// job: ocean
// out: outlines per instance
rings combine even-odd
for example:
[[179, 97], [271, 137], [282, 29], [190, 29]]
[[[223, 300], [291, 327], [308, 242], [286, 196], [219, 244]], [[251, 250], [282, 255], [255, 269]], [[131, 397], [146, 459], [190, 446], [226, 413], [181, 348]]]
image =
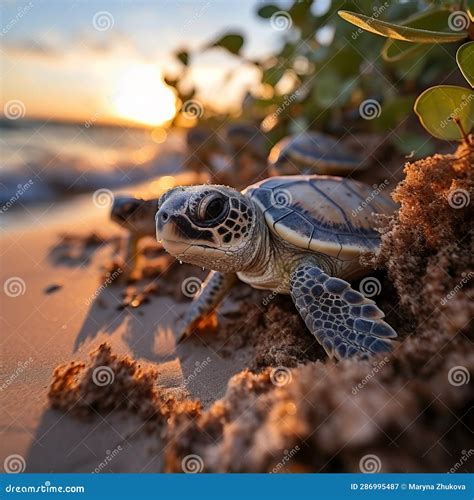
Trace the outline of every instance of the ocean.
[[182, 137], [175, 132], [169, 133], [165, 142], [158, 144], [154, 141], [149, 130], [128, 128], [98, 126], [94, 124], [65, 124], [37, 122], [10, 123], [0, 123], [0, 201], [1, 211], [5, 213], [5, 209], [20, 210], [29, 204], [43, 202], [52, 202], [102, 188], [113, 189], [142, 182], [161, 175], [169, 175], [181, 172], [182, 154], [184, 146]]

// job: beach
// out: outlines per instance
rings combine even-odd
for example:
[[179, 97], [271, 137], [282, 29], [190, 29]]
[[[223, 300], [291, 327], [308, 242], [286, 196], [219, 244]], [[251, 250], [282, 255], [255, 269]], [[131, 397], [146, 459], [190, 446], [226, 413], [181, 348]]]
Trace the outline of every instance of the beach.
[[[206, 271], [175, 261], [151, 238], [140, 243], [141, 278], [131, 283], [123, 283], [114, 263], [125, 241], [125, 233], [109, 221], [109, 206], [98, 206], [92, 193], [57, 204], [51, 213], [28, 211], [14, 218], [2, 240], [3, 323], [2, 410], [2, 462], [30, 472], [405, 472], [467, 471], [470, 467], [464, 452], [468, 438], [474, 362], [469, 324], [472, 288], [465, 270], [469, 265], [468, 239], [460, 237], [469, 225], [466, 211], [447, 210], [446, 187], [455, 181], [461, 190], [473, 190], [469, 159], [461, 148], [456, 155], [437, 156], [406, 166], [407, 181], [398, 187], [394, 196], [403, 208], [383, 234], [381, 250], [376, 259], [389, 273], [371, 272], [379, 287], [376, 300], [399, 335], [393, 352], [365, 361], [331, 361], [314, 337], [309, 334], [289, 298], [239, 284], [218, 309], [217, 323], [206, 327], [182, 343], [176, 344], [180, 319], [193, 295], [183, 284], [203, 282]], [[163, 177], [130, 189], [140, 196], [191, 179]], [[452, 276], [429, 271], [442, 265], [452, 268]]]
[[[143, 423], [130, 416], [97, 416], [88, 423], [50, 409], [47, 393], [55, 366], [71, 359], [87, 360], [89, 351], [104, 341], [108, 342], [116, 353], [127, 354], [145, 364], [159, 366], [157, 385], [198, 398], [207, 406], [224, 394], [228, 379], [242, 368], [242, 361], [219, 357], [215, 350], [204, 344], [182, 345], [177, 353], [172, 330], [187, 304], [163, 297], [139, 308], [117, 312], [122, 286], [102, 286], [100, 266], [113, 254], [110, 244], [99, 245], [78, 265], [60, 263], [51, 256], [51, 251], [57, 244], [61, 233], [87, 234], [95, 230], [106, 236], [119, 235], [121, 230], [109, 222], [108, 209], [94, 206], [90, 195], [84, 195], [37, 219], [40, 214], [34, 212], [16, 221], [17, 230], [11, 229], [2, 237], [2, 283], [9, 281], [10, 297], [4, 292], [2, 305], [3, 355], [2, 378], [2, 463], [8, 456], [19, 455], [25, 459], [27, 471], [38, 472], [91, 472], [119, 445], [124, 451], [106, 467], [108, 471], [158, 472], [161, 468], [160, 455], [151, 457], [147, 451], [146, 438], [140, 431]], [[212, 361], [213, 371], [204, 370], [200, 377], [189, 377], [198, 364], [209, 357]]]

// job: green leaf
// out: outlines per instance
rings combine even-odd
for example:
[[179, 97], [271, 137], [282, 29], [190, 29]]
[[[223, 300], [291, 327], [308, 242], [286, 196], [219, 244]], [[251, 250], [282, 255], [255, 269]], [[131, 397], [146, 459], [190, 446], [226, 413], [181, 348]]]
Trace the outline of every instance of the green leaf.
[[311, 10], [311, 6], [312, 2], [305, 1], [295, 0], [292, 6], [288, 9], [288, 13], [290, 16], [292, 21], [296, 26], [301, 27], [308, 21], [310, 21], [312, 17]]
[[285, 66], [276, 64], [278, 65], [266, 69], [262, 74], [262, 83], [265, 83], [274, 86], [279, 82], [285, 72]]
[[423, 50], [426, 46], [426, 44], [406, 42], [401, 41], [397, 40], [389, 39], [383, 47], [381, 53], [383, 59], [388, 62], [397, 62], [409, 56], [413, 56], [417, 54]]
[[466, 10], [471, 22], [474, 23], [474, 0], [468, 0]]
[[187, 51], [183, 50], [176, 53], [176, 56], [180, 61], [183, 65], [187, 66], [189, 61], [189, 55]]
[[467, 32], [460, 32], [452, 33], [419, 29], [393, 24], [360, 14], [343, 10], [338, 12], [343, 19], [365, 30], [385, 37], [404, 41], [422, 43], [449, 43], [464, 40], [467, 36]]
[[396, 128], [396, 127], [402, 123], [413, 108], [415, 97], [414, 95], [396, 95], [383, 101], [382, 111], [378, 117], [374, 118], [371, 122], [372, 130], [380, 131], [384, 131]]
[[461, 46], [458, 50], [456, 55], [456, 59], [459, 67], [462, 73], [470, 85], [474, 88], [474, 40]]
[[260, 7], [257, 11], [257, 15], [261, 17], [262, 18], [267, 19], [271, 18], [273, 14], [280, 11], [281, 9], [274, 5], [270, 4]]
[[233, 54], [238, 55], [243, 45], [244, 41], [243, 36], [237, 33], [228, 33], [217, 40], [210, 45], [210, 47], [219, 47], [223, 48], [227, 50]]
[[[443, 32], [449, 28], [448, 20], [451, 12], [445, 9], [432, 9], [418, 13], [401, 22], [401, 25], [412, 28]], [[382, 55], [383, 59], [389, 62], [395, 62], [409, 56], [420, 52], [427, 44], [408, 42], [389, 38], [385, 43], [382, 49]]]
[[336, 105], [337, 107], [336, 101], [340, 100], [342, 105], [345, 100], [342, 95], [342, 82], [338, 75], [329, 71], [321, 72], [313, 89], [312, 97], [314, 101], [320, 108], [324, 108]]
[[400, 153], [407, 155], [407, 159], [412, 161], [429, 156], [435, 153], [436, 149], [435, 141], [432, 139], [427, 140], [425, 134], [418, 134], [408, 131], [398, 133], [391, 136], [391, 141]]
[[458, 119], [465, 133], [470, 133], [474, 123], [474, 92], [466, 88], [455, 86], [435, 86], [424, 91], [417, 99], [414, 106], [415, 111], [418, 116], [423, 127], [433, 136], [444, 140], [462, 140], [463, 137], [459, 127], [454, 120]]

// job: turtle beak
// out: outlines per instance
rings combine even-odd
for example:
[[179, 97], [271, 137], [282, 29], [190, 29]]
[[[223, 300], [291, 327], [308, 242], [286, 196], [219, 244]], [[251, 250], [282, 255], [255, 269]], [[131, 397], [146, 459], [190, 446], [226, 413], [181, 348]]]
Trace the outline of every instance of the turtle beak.
[[183, 188], [173, 188], [162, 195], [159, 202], [155, 220], [156, 220], [156, 236], [158, 241], [176, 240], [178, 236], [176, 225], [176, 218], [185, 212], [187, 205], [187, 198]]
[[156, 233], [157, 239], [171, 255], [180, 256], [180, 259], [185, 260], [184, 254], [189, 253], [192, 248], [202, 251], [201, 246], [205, 245], [207, 246], [215, 244], [213, 233], [209, 228], [200, 228], [193, 224], [188, 213], [188, 205], [190, 197], [189, 190], [175, 188], [170, 192], [165, 193], [159, 203], [159, 207], [156, 217]]

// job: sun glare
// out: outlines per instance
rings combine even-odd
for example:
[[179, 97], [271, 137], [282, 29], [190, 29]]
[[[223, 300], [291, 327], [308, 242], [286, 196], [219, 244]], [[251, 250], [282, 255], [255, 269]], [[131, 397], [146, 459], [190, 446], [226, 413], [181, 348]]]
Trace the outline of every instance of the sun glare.
[[115, 112], [118, 117], [129, 120], [152, 126], [160, 125], [173, 118], [176, 112], [176, 99], [174, 94], [171, 89], [167, 88], [162, 81], [159, 69], [151, 65], [133, 65], [121, 69], [117, 78], [117, 82], [114, 94], [112, 100], [112, 104]]

